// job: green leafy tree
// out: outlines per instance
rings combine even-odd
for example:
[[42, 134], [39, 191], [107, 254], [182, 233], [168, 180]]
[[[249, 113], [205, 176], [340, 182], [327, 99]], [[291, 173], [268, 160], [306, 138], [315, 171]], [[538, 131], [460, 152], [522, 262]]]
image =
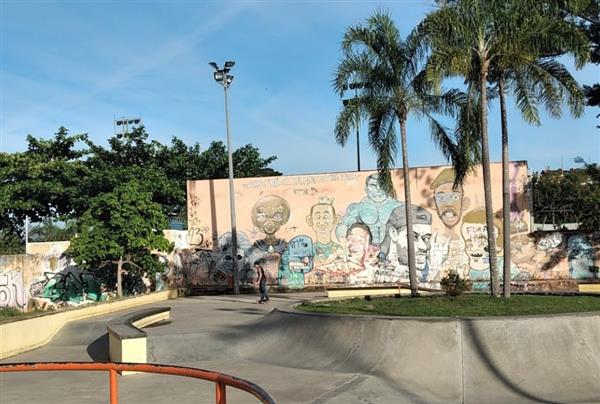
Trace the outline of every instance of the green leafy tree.
[[139, 262], [151, 263], [154, 268], [161, 266], [156, 258], [150, 254], [155, 250], [167, 251], [171, 248], [169, 243], [164, 237], [162, 231], [168, 224], [160, 205], [152, 200], [152, 193], [145, 191], [137, 181], [131, 181], [115, 187], [112, 191], [100, 194], [91, 200], [89, 208], [83, 215], [79, 223], [79, 234], [72, 239], [69, 253], [73, 256], [79, 267], [92, 270], [109, 265], [116, 268], [117, 282], [117, 293], [119, 297], [123, 295], [122, 282], [124, 269], [131, 271], [144, 271], [148, 269], [140, 266]]
[[[84, 207], [90, 197], [114, 188], [117, 184], [135, 179], [148, 191], [152, 193], [154, 201], [162, 205], [165, 214], [170, 217], [180, 217], [185, 214], [186, 204], [186, 181], [193, 179], [207, 179], [228, 178], [227, 151], [222, 142], [212, 142], [206, 150], [201, 150], [199, 145], [188, 146], [178, 138], [173, 138], [170, 145], [164, 145], [159, 142], [149, 140], [149, 134], [141, 126], [130, 133], [117, 135], [109, 139], [109, 149], [88, 142], [91, 156], [85, 162], [90, 171], [80, 203]], [[258, 149], [249, 144], [233, 152], [235, 178], [255, 176], [276, 175], [281, 174], [268, 167], [277, 157], [262, 158]]]
[[560, 170], [552, 170], [534, 174], [532, 178], [533, 209], [534, 219], [537, 223], [550, 223], [560, 226], [570, 223], [578, 223], [580, 230], [588, 232], [597, 231], [600, 227], [600, 166], [594, 163], [590, 164], [583, 162], [585, 167], [566, 171]]
[[[52, 139], [40, 140], [28, 135], [28, 150], [20, 153], [0, 153], [0, 231], [2, 235], [0, 245], [4, 252], [15, 252], [14, 247], [23, 243], [24, 237], [24, 222], [27, 215], [33, 222], [49, 219], [63, 220], [72, 217], [76, 211], [75, 200], [81, 189], [81, 180], [87, 176], [86, 168], [81, 160], [85, 153], [77, 148], [79, 144], [87, 139], [87, 135], [69, 135], [65, 128], [61, 127]], [[6, 250], [7, 245], [13, 246]]]
[[150, 141], [148, 134], [143, 127], [135, 129], [130, 133], [115, 135], [108, 140], [109, 147], [105, 148], [88, 141], [90, 154], [85, 163], [89, 171], [82, 187], [82, 191], [79, 196], [78, 205], [80, 211], [88, 210], [90, 198], [111, 191], [120, 184], [135, 180], [146, 191], [152, 193], [152, 200], [162, 206], [163, 212], [167, 215], [178, 214], [185, 205], [185, 187], [180, 186], [176, 178], [169, 177], [168, 173], [164, 169], [162, 159], [164, 151], [167, 147], [156, 141]]
[[411, 47], [409, 42], [402, 39], [391, 17], [385, 13], [377, 12], [362, 25], [354, 26], [347, 29], [342, 44], [343, 59], [338, 65], [333, 82], [334, 90], [341, 96], [352, 81], [366, 83], [360, 91], [360, 96], [347, 103], [338, 115], [334, 132], [337, 142], [343, 146], [347, 143], [351, 129], [358, 124], [357, 117], [367, 117], [369, 121], [368, 137], [371, 146], [377, 155], [377, 163], [380, 185], [388, 194], [393, 195], [394, 191], [389, 170], [393, 167], [398, 146], [396, 131], [396, 124], [400, 125], [400, 139], [402, 155], [407, 229], [407, 240], [410, 284], [412, 296], [416, 296], [418, 291], [416, 273], [410, 186], [406, 125], [409, 115], [425, 118], [429, 122], [433, 139], [447, 157], [452, 155], [454, 147], [452, 140], [447, 134], [444, 127], [435, 119], [435, 114], [442, 112], [451, 113], [457, 105], [458, 92], [450, 92], [438, 97], [431, 92], [418, 69], [418, 56]]
[[[207, 150], [201, 150], [199, 145], [188, 146], [178, 138], [173, 138], [169, 146], [150, 139], [144, 128], [138, 128], [130, 133], [111, 137], [106, 148], [93, 143], [86, 134], [71, 135], [63, 126], [51, 139], [39, 139], [32, 136], [27, 136], [28, 148], [24, 153], [0, 153], [0, 251], [7, 253], [24, 252], [24, 221], [27, 216], [35, 223], [44, 223], [39, 230], [42, 239], [50, 232], [57, 236], [62, 227], [54, 228], [51, 222], [77, 220], [90, 208], [90, 201], [102, 194], [112, 192], [118, 185], [135, 180], [143, 190], [151, 193], [153, 201], [160, 204], [164, 213], [170, 217], [185, 217], [186, 205], [186, 181], [190, 179], [227, 178], [227, 154], [222, 142], [213, 142]], [[263, 158], [258, 149], [249, 144], [234, 152], [235, 177], [281, 175], [268, 166], [275, 160], [275, 156]]]

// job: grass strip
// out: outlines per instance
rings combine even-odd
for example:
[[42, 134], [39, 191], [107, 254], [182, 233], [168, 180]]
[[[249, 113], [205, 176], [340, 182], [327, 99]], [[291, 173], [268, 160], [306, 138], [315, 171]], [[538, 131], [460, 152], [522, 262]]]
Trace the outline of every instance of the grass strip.
[[478, 295], [472, 294], [452, 298], [444, 296], [427, 296], [414, 298], [406, 297], [397, 298], [385, 297], [368, 300], [361, 298], [343, 300], [306, 303], [296, 306], [299, 310], [309, 312], [320, 313], [366, 315], [430, 317], [468, 317], [541, 315], [600, 311], [600, 296], [566, 296], [514, 295], [508, 299], [500, 298], [493, 298], [488, 295]]

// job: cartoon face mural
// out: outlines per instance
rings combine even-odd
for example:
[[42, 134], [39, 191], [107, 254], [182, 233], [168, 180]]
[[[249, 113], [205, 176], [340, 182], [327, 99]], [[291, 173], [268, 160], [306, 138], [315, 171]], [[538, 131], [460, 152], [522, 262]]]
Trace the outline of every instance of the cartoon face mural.
[[[211, 243], [207, 260], [190, 261], [190, 274], [207, 271], [216, 276], [233, 266], [233, 259], [238, 260], [241, 274], [247, 266], [253, 271], [252, 263], [261, 258], [269, 285], [291, 287], [393, 283], [408, 280], [405, 204], [386, 195], [379, 186], [375, 171], [236, 179], [239, 196], [238, 229], [248, 234], [248, 249], [241, 246], [236, 253], [224, 250], [215, 235], [228, 231], [228, 212], [213, 207], [228, 203], [228, 181], [194, 181], [187, 186], [191, 195], [188, 199], [189, 217], [195, 216], [196, 227], [207, 226], [202, 233]], [[412, 212], [416, 221], [411, 236], [414, 241], [419, 280], [422, 286], [436, 287], [449, 269], [455, 269], [485, 290], [489, 287], [489, 258], [480, 172], [467, 177], [462, 188], [452, 189], [454, 174], [450, 166], [411, 169], [414, 187]], [[557, 281], [569, 280], [573, 275], [593, 279], [595, 270], [589, 271], [592, 259], [576, 252], [577, 239], [571, 241], [571, 255], [567, 250], [568, 238], [557, 234], [530, 234], [517, 228], [518, 233], [512, 234], [511, 278], [514, 282]], [[527, 165], [519, 162], [511, 164], [511, 230], [515, 225], [515, 220], [530, 221], [527, 200]], [[502, 252], [502, 222], [496, 221], [493, 231], [498, 252]], [[493, 164], [491, 170], [493, 184], [499, 185], [502, 177], [502, 164]], [[216, 282], [208, 276], [185, 276], [208, 286]], [[502, 205], [502, 194], [496, 192], [492, 203], [498, 207]], [[396, 185], [396, 192], [402, 195], [402, 179]], [[498, 269], [502, 267], [504, 256], [498, 255]], [[391, 178], [401, 178], [401, 171], [395, 171]], [[193, 203], [192, 194], [203, 203]], [[230, 284], [228, 277], [219, 284]], [[598, 266], [598, 257], [594, 256], [594, 266]]]
[[[391, 214], [386, 226], [387, 230], [386, 238], [381, 247], [382, 253], [391, 261], [397, 261], [401, 266], [408, 266], [408, 260], [406, 216], [406, 211], [405, 207], [398, 207]], [[418, 206], [412, 205], [411, 210], [413, 222], [413, 235], [415, 243], [415, 261], [416, 269], [420, 272], [418, 278], [423, 282], [427, 280], [428, 276], [428, 262], [431, 245], [430, 241], [432, 233], [431, 227], [432, 217], [428, 211]]]
[[593, 278], [594, 274], [591, 270], [594, 264], [594, 249], [584, 235], [574, 235], [568, 239], [567, 247], [568, 251], [569, 267], [570, 276], [574, 279], [586, 279]]
[[386, 193], [382, 190], [379, 184], [379, 177], [377, 173], [368, 177], [366, 181], [365, 190], [368, 198], [372, 201], [377, 203], [385, 201], [387, 197]]
[[340, 219], [340, 215], [337, 215], [333, 205], [334, 199], [326, 196], [321, 196], [317, 204], [313, 205], [309, 214], [306, 218], [308, 225], [315, 231], [316, 241], [314, 244], [314, 255], [320, 259], [328, 258], [336, 250], [341, 250], [341, 246], [331, 240], [331, 233]]
[[[469, 263], [472, 270], [479, 271], [485, 270], [489, 268], [489, 257], [487, 231], [485, 212], [482, 208], [470, 212], [464, 216], [461, 232], [463, 238], [465, 242], [465, 250], [469, 258]], [[501, 253], [502, 237], [502, 224], [498, 221], [494, 219], [494, 232], [496, 243], [496, 250]]]
[[255, 247], [270, 252], [277, 252], [281, 253], [285, 248], [285, 242], [276, 238], [275, 234], [282, 226], [288, 222], [290, 215], [290, 210], [289, 205], [286, 200], [278, 196], [270, 195], [264, 197], [257, 201], [252, 209], [252, 220], [255, 227], [266, 236], [264, 240], [260, 240], [255, 243]]
[[346, 235], [346, 251], [348, 260], [353, 263], [363, 266], [367, 257], [368, 252], [371, 241], [371, 234], [368, 226], [359, 223], [355, 223], [349, 228]]
[[297, 236], [290, 240], [285, 251], [282, 255], [281, 260], [281, 265], [278, 278], [280, 286], [285, 286], [296, 287], [304, 285], [304, 275], [313, 270], [313, 246], [311, 238], [307, 236]]
[[404, 206], [404, 204], [395, 199], [388, 196], [381, 189], [378, 183], [378, 174], [372, 174], [366, 178], [366, 189], [367, 197], [363, 198], [359, 203], [353, 203], [349, 205], [346, 212], [342, 218], [340, 223], [336, 228], [336, 235], [339, 240], [343, 240], [348, 229], [355, 223], [362, 223], [368, 225], [372, 238], [371, 243], [374, 245], [380, 245], [385, 236], [385, 229], [386, 223], [392, 211], [399, 206]]
[[434, 195], [435, 206], [439, 217], [447, 228], [452, 228], [458, 224], [460, 220], [463, 211], [467, 209], [469, 204], [469, 199], [463, 195], [463, 188], [461, 184], [455, 191], [453, 188], [454, 177], [454, 169], [448, 168], [441, 171], [439, 175], [434, 180], [431, 185]]

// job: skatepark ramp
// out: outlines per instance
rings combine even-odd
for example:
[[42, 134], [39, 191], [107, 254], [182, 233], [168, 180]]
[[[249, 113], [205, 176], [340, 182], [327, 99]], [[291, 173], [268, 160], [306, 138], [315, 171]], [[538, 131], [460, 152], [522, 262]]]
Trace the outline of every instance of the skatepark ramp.
[[261, 319], [239, 329], [236, 334], [228, 336], [230, 343], [237, 342], [229, 354], [251, 361], [292, 368], [362, 374], [376, 377], [398, 393], [399, 402], [454, 402], [459, 403], [550, 402], [600, 402], [600, 385], [597, 381], [600, 374], [600, 313], [550, 316], [478, 318], [404, 318], [347, 316], [301, 313], [291, 308], [277, 309]]

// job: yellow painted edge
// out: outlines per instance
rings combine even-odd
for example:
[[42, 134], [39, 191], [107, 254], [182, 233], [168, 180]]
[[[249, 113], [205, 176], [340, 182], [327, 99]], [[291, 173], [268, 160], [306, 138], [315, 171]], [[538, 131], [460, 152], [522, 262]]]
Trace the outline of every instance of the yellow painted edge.
[[401, 293], [398, 288], [373, 289], [367, 288], [362, 289], [346, 290], [341, 289], [339, 290], [327, 290], [328, 297], [350, 297], [354, 296], [377, 295], [392, 295]]
[[580, 292], [593, 293], [600, 293], [600, 284], [579, 284], [578, 286]]
[[140, 329], [148, 326], [155, 323], [162, 321], [168, 320], [170, 317], [170, 311], [166, 311], [164, 312], [159, 313], [149, 316], [145, 317], [136, 321], [132, 323], [132, 327], [133, 326]]
[[[0, 360], [46, 345], [67, 322], [85, 319], [147, 304], [178, 298], [178, 290], [168, 290], [114, 302], [109, 302], [81, 308], [8, 323], [0, 324]], [[9, 346], [9, 338], [13, 340]]]

